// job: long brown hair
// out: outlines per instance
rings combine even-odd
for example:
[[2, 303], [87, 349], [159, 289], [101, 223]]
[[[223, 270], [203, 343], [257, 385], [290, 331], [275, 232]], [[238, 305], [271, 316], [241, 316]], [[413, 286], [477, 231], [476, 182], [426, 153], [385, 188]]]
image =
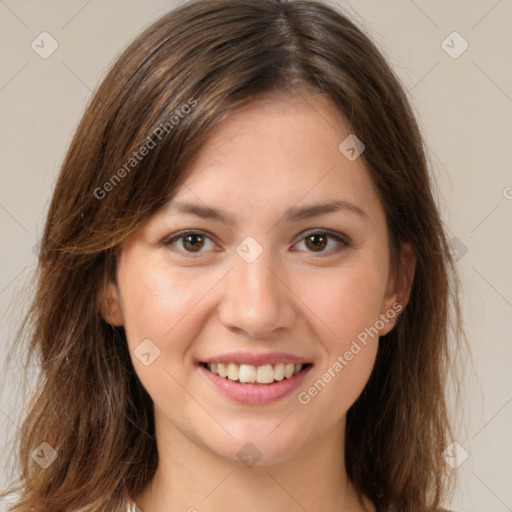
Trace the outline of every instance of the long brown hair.
[[[100, 315], [97, 298], [100, 287], [115, 274], [115, 255], [124, 240], [164, 205], [186, 175], [186, 171], [213, 127], [238, 107], [265, 92], [280, 91], [301, 95], [307, 90], [328, 95], [349, 122], [351, 130], [365, 145], [363, 158], [385, 208], [392, 248], [397, 249], [402, 241], [410, 243], [416, 255], [416, 270], [409, 303], [394, 329], [380, 341], [375, 367], [362, 394], [347, 413], [346, 440], [346, 471], [357, 492], [368, 496], [379, 508], [395, 511], [431, 512], [445, 499], [451, 486], [447, 466], [441, 456], [451, 437], [445, 385], [451, 359], [449, 348], [450, 326], [462, 340], [455, 268], [434, 196], [421, 134], [402, 85], [369, 38], [343, 14], [319, 0], [296, 0], [285, 3], [275, 0], [195, 0], [168, 13], [144, 31], [121, 55], [97, 90], [80, 123], [64, 161], [51, 202], [40, 249], [35, 298], [21, 331], [28, 340], [27, 363], [34, 360], [42, 369], [18, 437], [19, 478], [11, 489], [21, 493], [15, 511], [120, 510], [150, 482], [158, 463], [151, 399], [137, 378], [129, 356], [124, 330], [108, 325]], [[44, 469], [30, 456], [43, 441], [55, 449], [58, 460]]]

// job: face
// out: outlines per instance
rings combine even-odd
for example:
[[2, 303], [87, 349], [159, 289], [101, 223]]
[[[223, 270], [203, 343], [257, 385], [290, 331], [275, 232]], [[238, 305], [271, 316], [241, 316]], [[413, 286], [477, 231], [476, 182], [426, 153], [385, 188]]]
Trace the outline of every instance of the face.
[[[186, 439], [202, 451], [236, 461], [246, 452], [261, 458], [260, 464], [281, 462], [307, 452], [322, 438], [344, 430], [346, 412], [362, 391], [373, 368], [380, 337], [394, 328], [391, 321], [405, 304], [407, 292], [391, 274], [385, 213], [361, 157], [351, 161], [337, 148], [351, 132], [330, 101], [320, 95], [304, 99], [276, 94], [251, 102], [218, 125], [195, 160], [185, 181], [169, 203], [126, 241], [119, 255], [116, 282], [109, 284], [105, 297], [104, 318], [114, 325], [124, 325], [135, 371], [154, 402], [157, 436]], [[227, 378], [213, 373], [227, 371]]]

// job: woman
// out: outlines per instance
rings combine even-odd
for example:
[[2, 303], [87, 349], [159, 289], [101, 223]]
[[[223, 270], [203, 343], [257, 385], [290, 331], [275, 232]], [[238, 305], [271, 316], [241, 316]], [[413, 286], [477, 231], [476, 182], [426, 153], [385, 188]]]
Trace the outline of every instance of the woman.
[[320, 1], [212, 0], [187, 3], [155, 22], [127, 48], [99, 87], [74, 136], [53, 195], [39, 257], [38, 290], [24, 331], [31, 335], [29, 356], [43, 365], [38, 387], [19, 436], [20, 479], [9, 491], [17, 492], [15, 511], [136, 510], [145, 511], [434, 511], [448, 498], [451, 476], [441, 454], [451, 440], [444, 386], [449, 360], [447, 331], [451, 321], [461, 336], [453, 261], [432, 192], [421, 135], [401, 85], [371, 41], [342, 14]]

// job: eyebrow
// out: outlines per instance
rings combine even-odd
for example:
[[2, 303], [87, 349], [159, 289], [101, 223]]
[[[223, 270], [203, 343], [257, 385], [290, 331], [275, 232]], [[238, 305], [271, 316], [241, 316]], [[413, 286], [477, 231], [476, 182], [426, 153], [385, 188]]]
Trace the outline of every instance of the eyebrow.
[[[344, 200], [334, 200], [327, 202], [289, 208], [281, 219], [290, 222], [295, 222], [309, 218], [337, 212], [341, 212], [354, 214], [363, 218], [368, 218], [367, 214], [363, 209], [356, 205]], [[231, 216], [220, 210], [204, 205], [187, 202], [175, 202], [171, 201], [168, 206], [168, 212], [185, 213], [194, 215], [203, 219], [210, 219], [217, 220], [221, 222], [235, 224], [234, 220]]]

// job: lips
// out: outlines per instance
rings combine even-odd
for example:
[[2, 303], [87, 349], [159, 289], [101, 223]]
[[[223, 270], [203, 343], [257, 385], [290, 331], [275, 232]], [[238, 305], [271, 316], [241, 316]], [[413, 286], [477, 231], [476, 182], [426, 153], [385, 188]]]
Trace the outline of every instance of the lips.
[[306, 359], [289, 353], [279, 352], [260, 354], [234, 352], [232, 353], [220, 354], [203, 360], [198, 363], [202, 373], [224, 393], [236, 401], [249, 404], [261, 404], [278, 400], [292, 392], [309, 372], [313, 364]]
[[283, 378], [281, 381], [275, 380], [265, 383], [244, 383], [226, 378], [209, 370], [206, 364], [199, 364], [198, 368], [203, 376], [219, 391], [230, 399], [243, 404], [252, 405], [263, 405], [283, 399], [291, 394], [304, 380], [313, 366], [312, 364], [305, 364], [300, 371], [289, 378]]

